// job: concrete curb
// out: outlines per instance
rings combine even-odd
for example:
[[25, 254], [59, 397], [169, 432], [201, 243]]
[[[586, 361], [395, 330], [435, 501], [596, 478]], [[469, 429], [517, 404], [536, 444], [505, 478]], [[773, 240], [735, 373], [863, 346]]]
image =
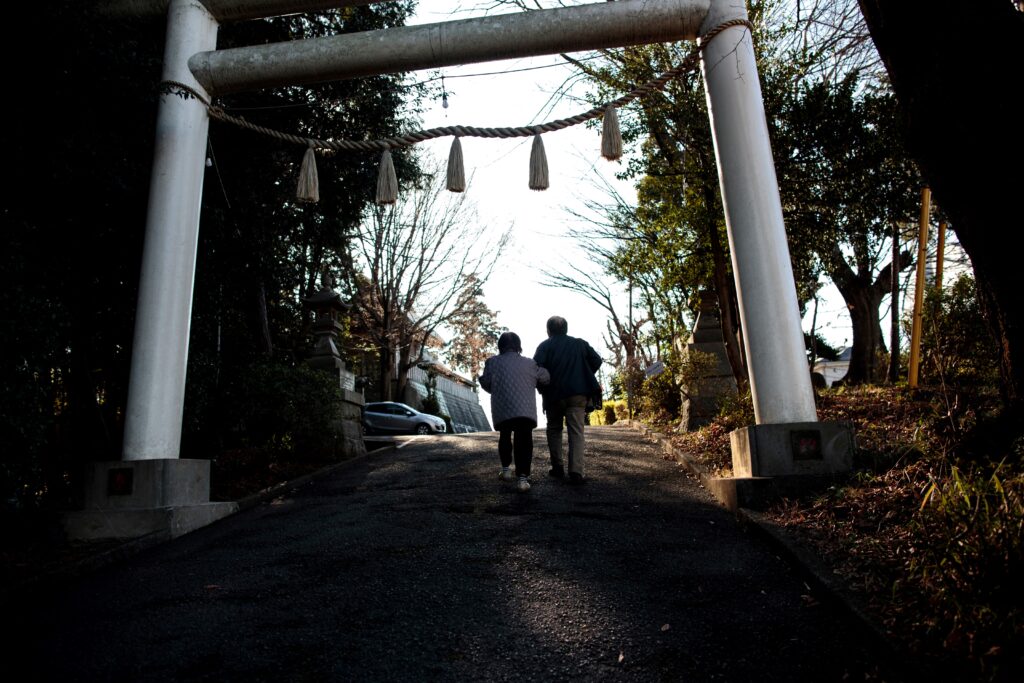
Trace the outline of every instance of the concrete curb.
[[733, 511], [741, 524], [773, 546], [782, 558], [798, 572], [810, 589], [823, 599], [845, 611], [854, 623], [875, 643], [880, 659], [893, 669], [901, 672], [907, 681], [934, 680], [937, 672], [929, 671], [930, 667], [896, 648], [885, 629], [866, 612], [852, 593], [836, 576], [833, 570], [814, 553], [781, 527], [767, 519], [761, 512], [736, 505], [735, 490], [716, 485], [717, 478], [708, 474], [698, 462], [685, 452], [675, 448], [666, 436], [635, 420], [614, 423], [637, 431], [660, 446], [664, 452], [686, 467], [715, 498], [721, 505]]

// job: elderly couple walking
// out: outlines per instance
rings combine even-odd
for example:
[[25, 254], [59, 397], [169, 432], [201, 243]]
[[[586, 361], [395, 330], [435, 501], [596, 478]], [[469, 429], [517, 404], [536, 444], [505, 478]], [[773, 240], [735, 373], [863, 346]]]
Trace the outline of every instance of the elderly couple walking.
[[498, 354], [486, 360], [484, 370], [479, 379], [481, 387], [491, 394], [492, 421], [499, 434], [500, 480], [517, 481], [518, 491], [529, 491], [533, 447], [532, 432], [537, 424], [535, 389], [541, 393], [543, 410], [547, 417], [546, 433], [551, 462], [550, 475], [563, 480], [566, 474], [562, 453], [563, 426], [568, 432], [568, 482], [575, 484], [584, 482], [584, 424], [588, 397], [601, 392], [595, 374], [603, 361], [586, 340], [569, 336], [567, 320], [554, 315], [547, 322], [547, 339], [539, 345], [532, 359], [522, 356], [521, 339], [513, 332], [505, 332], [498, 339]]

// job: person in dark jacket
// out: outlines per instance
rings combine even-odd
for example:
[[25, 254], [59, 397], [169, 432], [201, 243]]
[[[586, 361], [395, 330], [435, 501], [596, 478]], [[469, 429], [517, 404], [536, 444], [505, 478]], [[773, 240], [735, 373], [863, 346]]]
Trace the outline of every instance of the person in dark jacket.
[[600, 390], [595, 374], [602, 363], [600, 356], [585, 340], [569, 336], [567, 320], [559, 316], [552, 316], [547, 322], [548, 339], [539, 345], [533, 359], [550, 373], [550, 384], [542, 391], [544, 411], [547, 417], [547, 438], [551, 461], [550, 476], [564, 479], [565, 471], [562, 455], [562, 441], [563, 423], [568, 432], [568, 467], [570, 483], [582, 483], [584, 479], [584, 459], [585, 443], [583, 430], [588, 396], [592, 396]]
[[[533, 430], [537, 427], [536, 389], [549, 382], [549, 373], [534, 361], [521, 355], [522, 349], [520, 337], [512, 332], [504, 332], [498, 339], [499, 355], [486, 359], [483, 373], [479, 378], [480, 386], [491, 395], [491, 411], [493, 424], [499, 432], [498, 448], [501, 467], [498, 478], [507, 482], [518, 478], [517, 489], [524, 493], [530, 489], [529, 477], [531, 470], [533, 447]], [[515, 473], [510, 470], [514, 453]]]

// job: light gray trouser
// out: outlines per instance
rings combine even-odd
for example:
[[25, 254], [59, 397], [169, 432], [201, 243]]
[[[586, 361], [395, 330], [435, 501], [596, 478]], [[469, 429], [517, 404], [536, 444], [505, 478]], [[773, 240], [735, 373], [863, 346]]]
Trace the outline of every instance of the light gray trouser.
[[584, 476], [584, 453], [585, 449], [584, 428], [586, 397], [582, 395], [573, 395], [561, 400], [552, 402], [546, 409], [547, 423], [546, 433], [552, 466], [557, 469], [563, 468], [562, 449], [562, 439], [563, 421], [568, 433], [568, 471]]

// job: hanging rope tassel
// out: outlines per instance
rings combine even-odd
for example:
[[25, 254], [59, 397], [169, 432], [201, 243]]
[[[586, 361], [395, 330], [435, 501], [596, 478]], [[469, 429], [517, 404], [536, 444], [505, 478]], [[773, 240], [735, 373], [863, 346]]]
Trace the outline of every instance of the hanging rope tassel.
[[549, 180], [548, 167], [545, 150], [540, 133], [535, 133], [534, 135], [530, 161], [529, 188], [532, 190], [546, 190], [549, 186]]
[[297, 200], [301, 202], [306, 202], [315, 203], [319, 201], [318, 174], [316, 163], [315, 154], [315, 150], [313, 146], [308, 146], [301, 163], [296, 193]]
[[603, 116], [603, 126], [601, 146], [601, 153], [603, 157], [609, 160], [617, 160], [621, 158], [622, 154], [622, 140], [616, 107], [609, 105], [605, 110]]
[[455, 136], [452, 143], [448, 160], [447, 173], [447, 189], [450, 191], [460, 193], [464, 191], [466, 187], [462, 149], [459, 136]]
[[394, 204], [397, 200], [398, 187], [396, 174], [390, 149], [386, 149], [383, 153], [381, 159], [376, 192], [376, 204]]

